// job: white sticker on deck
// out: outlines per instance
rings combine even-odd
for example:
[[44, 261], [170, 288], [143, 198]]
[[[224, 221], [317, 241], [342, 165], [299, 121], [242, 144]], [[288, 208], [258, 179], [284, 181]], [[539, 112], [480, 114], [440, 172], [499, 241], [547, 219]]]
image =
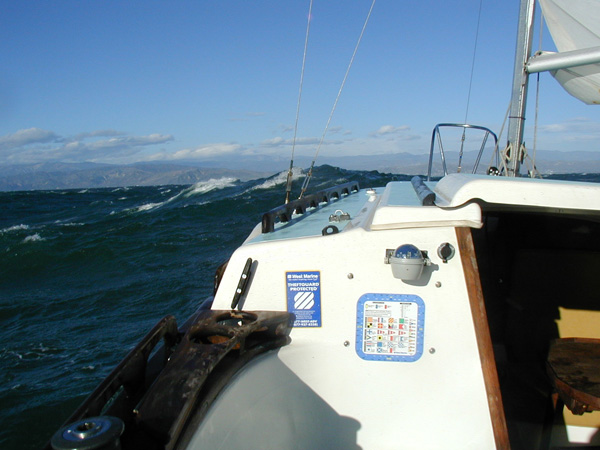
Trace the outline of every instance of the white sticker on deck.
[[286, 272], [287, 310], [295, 315], [294, 327], [321, 327], [321, 298], [320, 271], [309, 271], [307, 272]]
[[415, 295], [387, 294], [365, 294], [359, 300], [357, 306], [357, 319], [356, 352], [363, 359], [367, 360], [412, 362], [417, 360], [421, 357], [423, 350], [424, 324], [425, 318], [425, 305], [422, 299]]

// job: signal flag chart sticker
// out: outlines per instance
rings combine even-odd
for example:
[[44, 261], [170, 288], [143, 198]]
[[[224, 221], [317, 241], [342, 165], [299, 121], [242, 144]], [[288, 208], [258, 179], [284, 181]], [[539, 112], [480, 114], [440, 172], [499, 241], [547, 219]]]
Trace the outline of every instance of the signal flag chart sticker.
[[321, 294], [320, 271], [305, 271], [303, 272], [286, 272], [287, 310], [295, 315], [294, 327], [321, 327]]
[[381, 361], [414, 362], [422, 357], [423, 349], [425, 318], [425, 302], [416, 295], [368, 293], [361, 296], [357, 305], [356, 352], [360, 358], [367, 360]]

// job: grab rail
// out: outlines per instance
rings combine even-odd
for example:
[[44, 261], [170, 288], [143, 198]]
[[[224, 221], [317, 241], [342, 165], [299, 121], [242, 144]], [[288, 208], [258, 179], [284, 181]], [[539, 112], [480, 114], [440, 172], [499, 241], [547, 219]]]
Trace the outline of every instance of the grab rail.
[[[435, 126], [432, 134], [428, 168], [427, 181], [431, 181], [431, 175], [433, 163], [434, 144], [437, 136], [439, 149], [442, 162], [443, 174], [448, 175], [447, 165], [441, 138], [440, 127], [454, 127], [463, 128], [463, 132], [469, 128], [480, 130], [485, 132], [478, 155], [473, 167], [472, 173], [475, 174], [479, 165], [482, 154], [490, 134], [494, 139], [494, 149], [497, 145], [497, 138], [496, 134], [486, 127], [468, 124], [448, 123], [440, 123]], [[463, 149], [461, 144], [461, 149], [459, 155], [459, 160], [458, 167], [460, 171], [463, 154]], [[463, 135], [463, 143], [464, 141], [464, 133]]]
[[315, 193], [290, 202], [275, 208], [262, 215], [262, 234], [273, 232], [276, 220], [284, 223], [290, 221], [293, 214], [304, 214], [308, 208], [317, 208], [323, 204], [327, 204], [342, 197], [359, 191], [359, 186], [358, 182], [349, 182], [324, 190]]

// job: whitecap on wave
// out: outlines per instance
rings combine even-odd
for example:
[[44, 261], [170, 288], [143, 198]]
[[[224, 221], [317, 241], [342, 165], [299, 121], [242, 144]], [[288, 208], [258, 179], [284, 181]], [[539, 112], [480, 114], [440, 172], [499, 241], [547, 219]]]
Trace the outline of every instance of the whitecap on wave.
[[[268, 179], [261, 184], [255, 186], [250, 189], [252, 190], [263, 189], [267, 189], [283, 184], [287, 182], [288, 171], [284, 171]], [[304, 176], [303, 168], [295, 167], [292, 170], [292, 180], [297, 179]]]
[[217, 189], [223, 189], [229, 187], [234, 186], [238, 180], [234, 178], [228, 177], [218, 179], [210, 179], [206, 181], [197, 182], [193, 185], [180, 193], [187, 197], [197, 194], [201, 194]]
[[6, 233], [23, 230], [26, 230], [30, 228], [29, 226], [24, 224], [19, 224], [21, 225], [16, 225], [6, 228], [0, 230], [0, 233]]
[[187, 198], [197, 194], [203, 194], [212, 190], [221, 189], [235, 185], [238, 180], [234, 178], [223, 178], [219, 179], [212, 179], [196, 183], [193, 185], [182, 190], [173, 196], [162, 202], [154, 203], [149, 203], [139, 206], [127, 209], [126, 212], [134, 212], [134, 213], [150, 211], [161, 207], [173, 201], [182, 196]]
[[33, 234], [35, 235], [26, 236], [28, 237], [24, 238], [23, 243], [34, 242], [45, 240], [37, 233]]
[[142, 205], [141, 206], [129, 209], [130, 210], [134, 210], [135, 212], [139, 212], [148, 211], [159, 207], [171, 200], [166, 200], [168, 201], [157, 203], [150, 203]]

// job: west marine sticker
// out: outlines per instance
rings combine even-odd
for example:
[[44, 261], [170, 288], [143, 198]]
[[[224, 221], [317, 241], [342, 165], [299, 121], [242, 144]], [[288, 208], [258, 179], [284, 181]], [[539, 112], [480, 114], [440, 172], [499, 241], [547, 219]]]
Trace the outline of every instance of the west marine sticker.
[[287, 310], [295, 315], [294, 327], [321, 327], [321, 296], [320, 271], [310, 271], [308, 272], [286, 272]]

